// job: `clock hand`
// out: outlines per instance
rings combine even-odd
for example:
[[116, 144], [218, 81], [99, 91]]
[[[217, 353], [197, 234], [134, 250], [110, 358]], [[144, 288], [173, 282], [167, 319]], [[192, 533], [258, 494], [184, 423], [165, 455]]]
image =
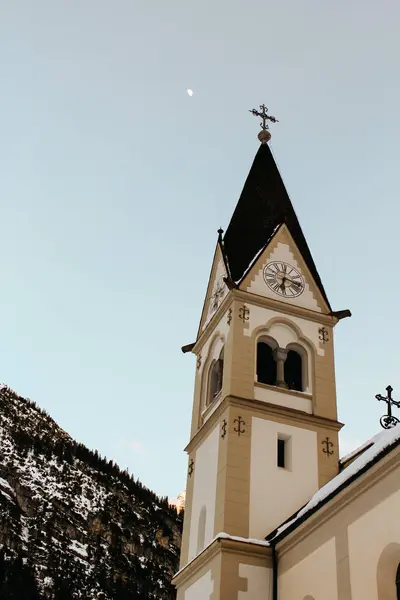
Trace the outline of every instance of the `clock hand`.
[[291, 284], [297, 287], [303, 287], [303, 286], [302, 282], [292, 281], [291, 280]]
[[298, 282], [290, 278], [283, 278], [287, 281], [289, 281], [291, 285], [294, 285], [298, 287], [302, 287], [302, 282]]
[[285, 276], [283, 276], [281, 285], [279, 286], [282, 291], [283, 292], [284, 292], [286, 288], [285, 283], [287, 281], [289, 282], [289, 286], [287, 287], [295, 286], [299, 289], [301, 289], [303, 286], [302, 282], [299, 282], [295, 281], [292, 279]]

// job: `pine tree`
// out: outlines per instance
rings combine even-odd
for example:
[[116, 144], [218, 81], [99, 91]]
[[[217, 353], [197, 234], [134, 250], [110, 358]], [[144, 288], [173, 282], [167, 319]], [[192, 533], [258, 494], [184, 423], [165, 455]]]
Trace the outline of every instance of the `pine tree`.
[[72, 583], [69, 579], [65, 578], [60, 579], [56, 582], [55, 587], [54, 596], [54, 600], [72, 600], [73, 596], [71, 595], [73, 594]]

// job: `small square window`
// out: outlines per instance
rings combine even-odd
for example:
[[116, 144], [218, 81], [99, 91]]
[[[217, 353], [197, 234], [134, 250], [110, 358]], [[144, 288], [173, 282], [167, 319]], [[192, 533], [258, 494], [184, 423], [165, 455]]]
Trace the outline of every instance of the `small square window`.
[[285, 468], [286, 466], [285, 461], [286, 455], [285, 457], [286, 451], [286, 441], [283, 439], [279, 439], [278, 437], [277, 444], [277, 466], [281, 468]]

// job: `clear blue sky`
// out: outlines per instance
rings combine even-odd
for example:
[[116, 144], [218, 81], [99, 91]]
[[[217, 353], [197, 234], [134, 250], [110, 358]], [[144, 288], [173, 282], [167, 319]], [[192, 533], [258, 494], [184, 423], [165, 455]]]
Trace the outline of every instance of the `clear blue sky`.
[[[0, 9], [1, 92], [0, 97], [0, 250], [1, 272], [0, 319], [0, 379], [47, 410], [69, 434], [119, 462], [160, 494], [175, 495], [184, 488], [187, 462], [183, 449], [188, 440], [195, 357], [181, 354], [180, 346], [194, 341], [219, 225], [226, 227], [258, 146], [258, 121], [247, 112], [264, 101], [280, 122], [273, 127], [272, 148], [334, 309], [351, 308], [354, 317], [338, 324], [336, 339], [337, 388], [340, 419], [346, 423], [343, 440], [347, 450], [377, 432], [383, 407], [373, 397], [391, 383], [400, 400], [399, 349], [399, 115], [400, 7], [393, 1], [239, 0], [151, 0], [1, 0]], [[189, 86], [195, 91], [191, 99], [185, 92]]]

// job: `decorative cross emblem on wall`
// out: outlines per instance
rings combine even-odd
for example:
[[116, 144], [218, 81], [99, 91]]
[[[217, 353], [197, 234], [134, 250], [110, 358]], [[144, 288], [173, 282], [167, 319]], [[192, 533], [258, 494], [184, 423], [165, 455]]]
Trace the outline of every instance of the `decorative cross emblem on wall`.
[[239, 319], [240, 319], [244, 322], [249, 320], [250, 310], [245, 306], [244, 306], [240, 308], [238, 313]]
[[330, 456], [334, 453], [332, 449], [333, 448], [333, 444], [330, 440], [329, 437], [325, 437], [327, 438], [321, 442], [321, 444], [326, 446], [323, 448], [323, 452], [329, 457]]
[[387, 394], [386, 398], [378, 393], [375, 397], [378, 401], [383, 401], [387, 403], [387, 414], [382, 416], [380, 419], [381, 426], [385, 429], [390, 429], [396, 425], [400, 422], [398, 418], [392, 415], [392, 405], [397, 406], [395, 407], [400, 407], [400, 401], [395, 401], [392, 397], [392, 393], [393, 389], [390, 385], [386, 387]]
[[324, 343], [328, 342], [329, 340], [328, 330], [325, 329], [325, 327], [322, 327], [318, 329], [319, 335], [319, 339]]
[[189, 477], [191, 477], [193, 473], [194, 469], [194, 462], [193, 458], [190, 460], [188, 472]]
[[227, 421], [225, 418], [222, 423], [222, 429], [221, 438], [224, 439], [226, 435], [227, 431]]
[[[245, 433], [245, 430], [244, 425], [245, 427], [245, 422], [240, 415], [239, 417], [234, 420], [234, 423], [237, 423], [237, 427], [234, 427], [234, 430], [237, 434], [239, 438], [240, 436], [240, 435]], [[243, 429], [242, 427], [243, 424]]]

